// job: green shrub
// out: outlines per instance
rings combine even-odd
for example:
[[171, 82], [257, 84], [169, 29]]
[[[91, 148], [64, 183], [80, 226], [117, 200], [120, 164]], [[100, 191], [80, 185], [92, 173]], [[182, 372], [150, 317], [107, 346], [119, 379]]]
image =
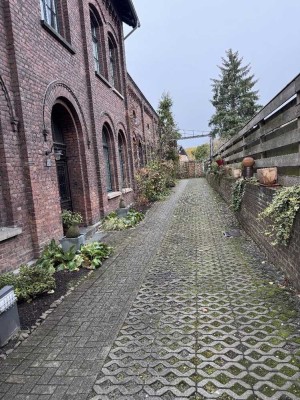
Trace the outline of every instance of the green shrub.
[[84, 260], [83, 259], [81, 255], [82, 254], [76, 254], [76, 251], [74, 251], [74, 246], [72, 246], [69, 250], [65, 252], [63, 251], [56, 257], [55, 262], [58, 263], [57, 268], [58, 271], [64, 270], [73, 271], [77, 270], [81, 267]]
[[135, 210], [131, 209], [125, 217], [118, 217], [117, 213], [116, 212], [112, 212], [106, 216], [104, 220], [102, 225], [103, 229], [108, 231], [117, 230], [123, 230], [134, 226], [138, 223], [144, 218], [143, 214]]
[[36, 265], [32, 266], [23, 265], [20, 268], [19, 274], [8, 273], [0, 275], [0, 289], [6, 285], [13, 285], [15, 293], [18, 300], [27, 300], [30, 298], [36, 297], [37, 295], [48, 292], [49, 290], [53, 290], [56, 286], [55, 279], [52, 273], [46, 269]]
[[101, 266], [103, 260], [108, 258], [112, 251], [112, 247], [109, 246], [103, 243], [97, 242], [93, 242], [82, 246], [81, 251], [81, 256], [83, 260], [83, 261], [82, 265], [86, 268], [91, 269], [95, 269]]
[[45, 247], [41, 255], [35, 264], [54, 273], [56, 268], [57, 268], [60, 263], [60, 259], [63, 252], [62, 248], [57, 244], [56, 243], [54, 239], [52, 239], [50, 243], [46, 246]]
[[151, 202], [159, 200], [166, 196], [169, 193], [168, 188], [175, 186], [175, 178], [176, 172], [175, 163], [171, 161], [167, 161], [161, 162], [157, 161], [153, 161], [145, 167], [140, 169], [136, 175], [138, 198], [138, 203], [145, 202]]

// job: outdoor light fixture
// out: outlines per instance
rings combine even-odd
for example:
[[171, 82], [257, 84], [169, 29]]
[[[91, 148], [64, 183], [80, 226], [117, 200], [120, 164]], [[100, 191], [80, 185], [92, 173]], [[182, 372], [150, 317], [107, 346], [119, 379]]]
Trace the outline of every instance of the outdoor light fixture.
[[14, 291], [13, 286], [7, 286], [9, 285], [3, 287], [0, 291], [0, 347], [4, 346], [13, 334], [15, 334], [20, 328], [20, 324], [17, 306], [16, 302], [17, 300]]
[[53, 151], [55, 158], [56, 162], [57, 161], [61, 160], [60, 159], [63, 154], [62, 150], [55, 149], [53, 144], [51, 148], [51, 149], [46, 151], [45, 154], [47, 156], [51, 154]]

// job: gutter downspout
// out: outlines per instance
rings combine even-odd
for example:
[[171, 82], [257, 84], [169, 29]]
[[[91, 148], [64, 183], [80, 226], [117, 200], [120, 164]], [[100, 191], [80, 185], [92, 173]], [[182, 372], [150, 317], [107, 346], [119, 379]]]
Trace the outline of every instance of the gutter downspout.
[[124, 41], [132, 34], [141, 26], [139, 21], [138, 20], [136, 27], [135, 27], [124, 37]]

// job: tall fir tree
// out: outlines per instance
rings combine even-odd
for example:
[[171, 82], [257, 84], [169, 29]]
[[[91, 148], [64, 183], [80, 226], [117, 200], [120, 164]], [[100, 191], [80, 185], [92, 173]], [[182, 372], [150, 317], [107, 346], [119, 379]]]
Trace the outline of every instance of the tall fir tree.
[[212, 79], [212, 83], [213, 99], [210, 101], [215, 108], [215, 112], [208, 125], [212, 128], [211, 133], [213, 137], [218, 136], [228, 138], [234, 135], [257, 113], [261, 106], [257, 104], [258, 98], [258, 91], [253, 90], [257, 80], [254, 79], [254, 75], [250, 74], [251, 68], [250, 63], [242, 67], [243, 58], [238, 56], [240, 54], [229, 49], [226, 53], [226, 58], [222, 58], [222, 66], [218, 66], [220, 69], [219, 79]]
[[173, 102], [172, 98], [170, 97], [169, 93], [163, 93], [163, 94], [159, 103], [158, 111], [157, 111], [159, 118], [159, 125], [158, 125], [160, 140], [160, 157], [163, 159], [174, 159], [178, 157], [177, 150], [177, 141], [180, 137], [177, 126], [175, 122], [172, 110]]

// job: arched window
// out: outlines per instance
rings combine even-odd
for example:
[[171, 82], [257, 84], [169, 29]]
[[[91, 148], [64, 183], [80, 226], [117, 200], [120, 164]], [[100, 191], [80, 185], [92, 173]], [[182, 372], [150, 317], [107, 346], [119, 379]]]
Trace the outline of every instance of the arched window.
[[120, 170], [121, 186], [119, 187], [123, 188], [127, 187], [129, 183], [127, 180], [128, 175], [127, 172], [127, 163], [126, 148], [126, 144], [123, 132], [120, 129], [118, 136], [118, 148], [119, 156]]
[[106, 188], [107, 192], [111, 192], [113, 190], [112, 181], [112, 174], [111, 161], [109, 143], [109, 132], [107, 126], [104, 126], [103, 129], [102, 133], [103, 151], [104, 159], [105, 163], [106, 181]]
[[141, 141], [139, 141], [138, 148], [139, 165], [139, 167], [143, 167], [145, 165], [144, 160], [144, 154], [143, 147]]
[[93, 10], [90, 10], [91, 35], [93, 52], [94, 63], [94, 67], [95, 71], [99, 74], [104, 75], [103, 61], [103, 57], [101, 49], [101, 36], [99, 19], [96, 14]]
[[49, 26], [63, 37], [71, 44], [69, 17], [67, 7], [67, 2], [60, 0], [40, 0], [42, 20], [42, 25], [48, 30]]
[[133, 110], [132, 113], [132, 117], [133, 125], [137, 125], [137, 118], [135, 110]]
[[60, 32], [60, 29], [58, 21], [57, 4], [57, 0], [41, 0], [41, 2], [42, 16], [46, 23], [48, 23], [52, 28], [58, 32]]
[[108, 40], [109, 50], [109, 80], [110, 84], [118, 90], [120, 90], [119, 77], [119, 69], [118, 60], [117, 47], [115, 43], [111, 37], [110, 36]]

